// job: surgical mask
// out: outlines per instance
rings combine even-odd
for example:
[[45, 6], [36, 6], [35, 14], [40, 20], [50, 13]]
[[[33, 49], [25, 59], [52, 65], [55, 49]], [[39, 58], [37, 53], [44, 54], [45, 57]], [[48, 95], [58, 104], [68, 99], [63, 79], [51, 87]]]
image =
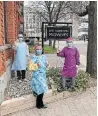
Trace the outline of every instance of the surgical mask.
[[23, 40], [23, 38], [19, 38], [19, 42], [22, 42]]
[[74, 43], [70, 42], [66, 44], [68, 45], [67, 46], [71, 48], [73, 45], [73, 44]]
[[42, 50], [36, 50], [36, 54], [39, 55], [43, 54], [42, 53]]

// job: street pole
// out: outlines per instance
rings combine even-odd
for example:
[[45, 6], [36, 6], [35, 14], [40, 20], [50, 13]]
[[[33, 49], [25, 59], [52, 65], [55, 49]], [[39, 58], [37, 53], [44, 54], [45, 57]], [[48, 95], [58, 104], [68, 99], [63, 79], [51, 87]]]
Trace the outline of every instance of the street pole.
[[35, 45], [36, 35], [36, 13], [35, 15], [35, 36], [34, 43]]
[[44, 26], [44, 22], [42, 22], [42, 54], [44, 54], [44, 28], [43, 30]]

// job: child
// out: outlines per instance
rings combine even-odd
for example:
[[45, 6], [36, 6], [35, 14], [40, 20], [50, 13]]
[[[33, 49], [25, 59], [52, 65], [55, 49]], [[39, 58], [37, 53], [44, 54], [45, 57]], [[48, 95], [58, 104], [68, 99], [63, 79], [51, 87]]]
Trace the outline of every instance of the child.
[[40, 109], [41, 108], [48, 108], [46, 107], [48, 106], [44, 105], [43, 100], [44, 93], [47, 92], [48, 88], [46, 76], [46, 69], [48, 65], [47, 59], [45, 55], [42, 54], [42, 47], [40, 46], [36, 46], [35, 49], [35, 55], [31, 56], [31, 61], [32, 61], [36, 64], [38, 65], [38, 69], [37, 70], [33, 72], [32, 79], [30, 84], [33, 91], [37, 96], [36, 99], [36, 107]]
[[64, 47], [62, 51], [57, 51], [57, 56], [64, 57], [65, 59], [64, 66], [62, 72], [62, 84], [65, 91], [67, 88], [66, 82], [68, 78], [71, 78], [71, 83], [72, 81], [71, 86], [71, 91], [74, 91], [75, 89], [75, 81], [77, 73], [77, 68], [79, 67], [80, 63], [80, 55], [77, 48], [75, 47], [73, 47], [73, 42], [72, 38], [68, 38], [66, 42], [67, 42], [67, 47]]

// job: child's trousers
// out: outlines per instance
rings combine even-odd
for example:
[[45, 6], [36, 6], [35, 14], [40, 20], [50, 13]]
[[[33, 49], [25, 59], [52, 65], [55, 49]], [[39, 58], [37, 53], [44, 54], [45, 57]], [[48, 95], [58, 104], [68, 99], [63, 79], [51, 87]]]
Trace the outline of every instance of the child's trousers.
[[[62, 77], [62, 84], [64, 89], [67, 85], [67, 81], [69, 78], [68, 77], [66, 78], [67, 77]], [[72, 79], [70, 76], [71, 80], [71, 87], [75, 87], [75, 83], [76, 77], [72, 77]]]

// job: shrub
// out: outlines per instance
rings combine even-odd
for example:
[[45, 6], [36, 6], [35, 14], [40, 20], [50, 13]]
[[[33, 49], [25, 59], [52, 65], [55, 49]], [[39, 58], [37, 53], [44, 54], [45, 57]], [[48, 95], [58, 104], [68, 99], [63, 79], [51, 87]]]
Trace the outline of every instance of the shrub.
[[[52, 54], [56, 53], [56, 49], [53, 48], [47, 45], [44, 45], [44, 50], [45, 54]], [[34, 46], [33, 45], [29, 45], [29, 51], [30, 53], [34, 53]]]
[[[62, 79], [61, 72], [61, 68], [51, 68], [47, 70], [47, 75], [49, 88], [51, 88], [51, 84], [56, 84], [58, 89], [62, 91]], [[78, 74], [76, 78], [76, 90], [78, 91], [83, 90], [87, 90], [85, 89], [89, 87], [89, 83], [90, 75], [82, 70], [79, 70]]]
[[87, 90], [85, 89], [89, 87], [90, 74], [87, 73], [82, 70], [79, 70], [79, 72], [76, 78], [76, 86], [78, 90], [82, 90], [81, 89], [83, 90]]

